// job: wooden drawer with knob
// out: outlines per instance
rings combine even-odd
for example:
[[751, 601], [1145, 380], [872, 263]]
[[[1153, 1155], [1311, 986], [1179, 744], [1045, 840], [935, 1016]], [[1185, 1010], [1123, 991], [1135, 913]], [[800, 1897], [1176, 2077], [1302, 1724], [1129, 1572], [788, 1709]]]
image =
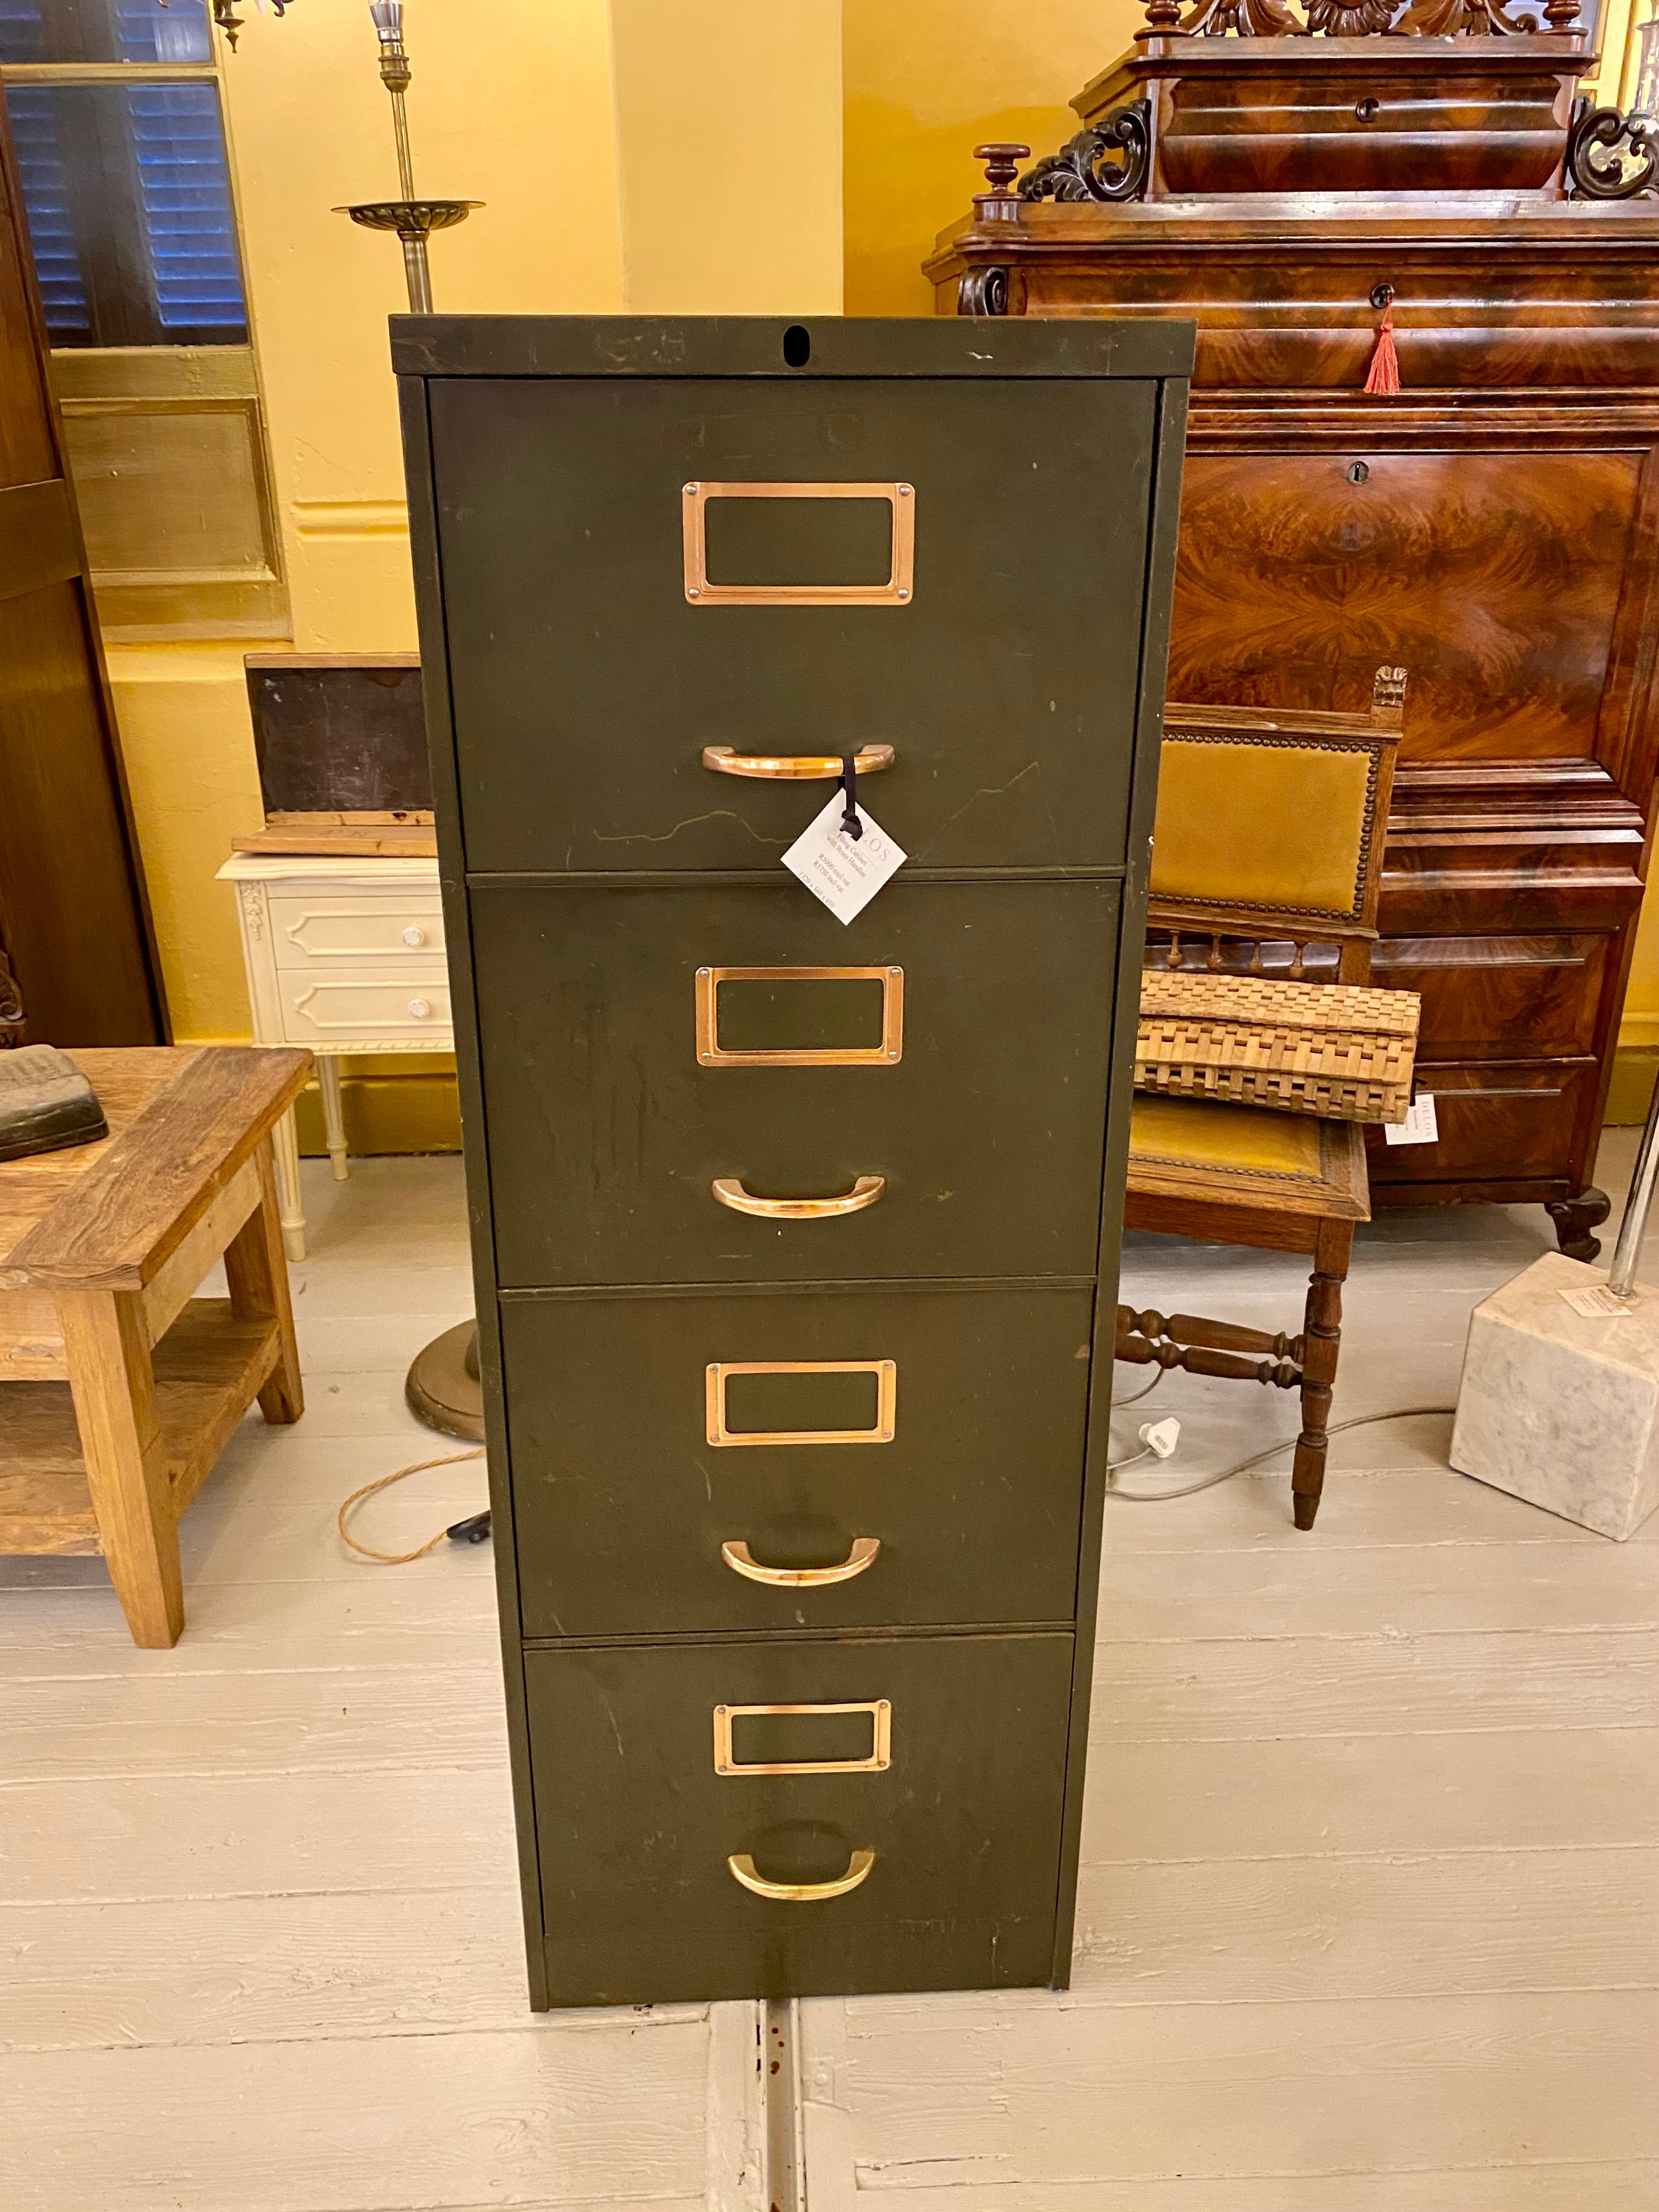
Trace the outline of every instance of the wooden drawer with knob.
[[441, 963], [446, 947], [441, 906], [437, 896], [385, 897], [332, 892], [313, 896], [274, 896], [269, 902], [276, 964], [282, 969], [337, 969], [347, 963], [396, 965]]
[[852, 1972], [862, 1990], [1012, 1986], [1045, 1979], [1053, 1942], [1073, 1654], [1071, 1633], [530, 1649], [524, 1659], [548, 1978], [564, 2003], [617, 2003], [843, 1991]]
[[404, 972], [390, 972], [383, 962], [337, 973], [282, 970], [277, 978], [285, 1041], [325, 1048], [374, 1049], [391, 1038], [441, 1036], [447, 1042], [451, 1015], [447, 972], [428, 958]]

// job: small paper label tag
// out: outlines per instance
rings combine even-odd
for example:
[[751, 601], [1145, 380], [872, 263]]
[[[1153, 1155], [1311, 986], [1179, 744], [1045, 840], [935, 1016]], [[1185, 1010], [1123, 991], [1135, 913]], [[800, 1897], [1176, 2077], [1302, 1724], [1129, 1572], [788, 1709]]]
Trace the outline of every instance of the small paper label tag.
[[844, 925], [850, 923], [905, 861], [908, 854], [880, 830], [860, 805], [856, 811], [864, 835], [855, 841], [842, 830], [846, 802], [839, 791], [782, 856], [783, 862]]
[[1620, 1297], [1604, 1284], [1570, 1291], [1563, 1290], [1559, 1294], [1577, 1314], [1588, 1318], [1627, 1318], [1632, 1310], [1631, 1303]]
[[1425, 1092], [1414, 1098], [1403, 1121], [1398, 1124], [1385, 1124], [1383, 1129], [1385, 1142], [1390, 1146], [1434, 1143], [1437, 1141], [1437, 1127], [1434, 1094]]

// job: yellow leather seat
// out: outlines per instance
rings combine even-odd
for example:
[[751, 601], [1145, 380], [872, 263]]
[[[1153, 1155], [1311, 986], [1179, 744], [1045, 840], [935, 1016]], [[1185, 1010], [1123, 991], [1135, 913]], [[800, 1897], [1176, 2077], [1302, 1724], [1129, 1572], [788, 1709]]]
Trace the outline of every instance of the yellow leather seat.
[[1351, 1219], [1369, 1219], [1368, 1188], [1364, 1175], [1363, 1132], [1352, 1124], [1267, 1109], [1151, 1095], [1135, 1097], [1131, 1120], [1129, 1176], [1131, 1190], [1203, 1198], [1207, 1196], [1235, 1206], [1291, 1206], [1297, 1212], [1316, 1212]]

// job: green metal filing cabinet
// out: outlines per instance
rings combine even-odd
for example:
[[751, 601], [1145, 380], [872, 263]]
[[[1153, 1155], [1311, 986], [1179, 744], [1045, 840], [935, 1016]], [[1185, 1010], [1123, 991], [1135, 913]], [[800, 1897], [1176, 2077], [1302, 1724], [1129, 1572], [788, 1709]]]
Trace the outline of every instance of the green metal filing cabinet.
[[[395, 323], [465, 1123], [532, 1998], [536, 2006], [1042, 1984], [1068, 1979], [1137, 990], [1192, 326], [1171, 323], [436, 318]], [[827, 802], [847, 753], [862, 757], [856, 797], [908, 860], [847, 926], [780, 863]]]

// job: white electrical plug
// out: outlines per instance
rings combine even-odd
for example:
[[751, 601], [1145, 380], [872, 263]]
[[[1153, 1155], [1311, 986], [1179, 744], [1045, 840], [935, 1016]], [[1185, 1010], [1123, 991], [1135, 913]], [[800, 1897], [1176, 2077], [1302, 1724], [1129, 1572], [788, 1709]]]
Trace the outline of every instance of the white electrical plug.
[[1160, 1460], [1168, 1460], [1176, 1452], [1181, 1432], [1181, 1424], [1177, 1418], [1167, 1417], [1157, 1422], [1143, 1424], [1139, 1432], [1140, 1440]]

